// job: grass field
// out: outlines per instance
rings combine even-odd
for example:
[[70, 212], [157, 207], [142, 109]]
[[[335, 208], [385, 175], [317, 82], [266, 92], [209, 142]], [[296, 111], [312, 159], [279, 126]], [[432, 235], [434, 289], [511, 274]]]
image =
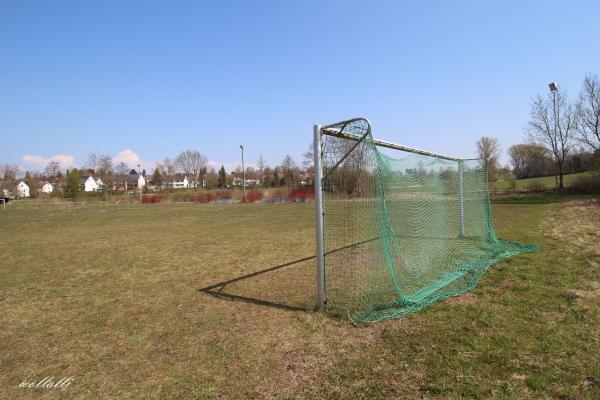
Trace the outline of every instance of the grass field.
[[[47, 398], [191, 399], [196, 398], [324, 398], [328, 399], [415, 398], [600, 398], [600, 201], [584, 200], [545, 204], [493, 204], [497, 236], [539, 245], [541, 253], [512, 257], [490, 269], [471, 293], [439, 302], [409, 317], [355, 328], [344, 318], [313, 312], [315, 282], [313, 209], [311, 204], [197, 205], [189, 204], [62, 206], [0, 210], [1, 241], [0, 278], [0, 399]], [[15, 387], [24, 380], [37, 381], [46, 376], [75, 378], [67, 389], [23, 389]]]
[[[529, 185], [533, 183], [539, 183], [543, 185], [548, 189], [551, 189], [555, 187], [555, 176], [547, 176], [545, 177], [524, 179], [516, 180], [516, 190], [527, 190]], [[568, 186], [579, 178], [584, 176], [588, 176], [592, 174], [592, 172], [583, 172], [579, 173], [568, 174], [563, 177], [565, 186]], [[511, 189], [509, 180], [499, 179], [495, 182], [490, 182], [490, 189], [503, 190], [509, 190]]]

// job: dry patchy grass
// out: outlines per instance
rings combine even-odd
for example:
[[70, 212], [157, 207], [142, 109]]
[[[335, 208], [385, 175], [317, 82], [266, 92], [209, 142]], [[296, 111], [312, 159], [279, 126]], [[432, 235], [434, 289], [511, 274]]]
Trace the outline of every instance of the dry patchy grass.
[[[310, 205], [297, 204], [209, 205], [126, 205], [21, 210], [9, 209], [0, 215], [3, 232], [0, 266], [0, 398], [221, 398], [333, 398], [600, 398], [599, 337], [599, 299], [595, 295], [600, 277], [598, 254], [598, 215], [596, 204], [494, 205], [497, 236], [541, 245], [541, 253], [515, 257], [498, 264], [485, 274], [477, 288], [464, 296], [445, 300], [409, 317], [355, 328], [343, 317], [314, 313], [314, 250], [313, 211]], [[74, 376], [75, 382], [65, 391], [15, 389], [23, 379], [39, 379], [46, 376]]]

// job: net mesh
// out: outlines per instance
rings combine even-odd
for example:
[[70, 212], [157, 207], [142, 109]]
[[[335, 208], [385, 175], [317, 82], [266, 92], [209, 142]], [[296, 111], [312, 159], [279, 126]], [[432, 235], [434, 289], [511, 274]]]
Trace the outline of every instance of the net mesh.
[[452, 160], [400, 151], [393, 158], [379, 150], [373, 142], [367, 120], [357, 120], [350, 123], [341, 123], [328, 129], [365, 140], [360, 141], [323, 134], [322, 146], [325, 260], [327, 307], [345, 311], [354, 323], [377, 321], [404, 316], [443, 298], [459, 295], [473, 288], [488, 267], [502, 258], [518, 254], [537, 251], [537, 247], [496, 238], [492, 220], [485, 163], [480, 160]]

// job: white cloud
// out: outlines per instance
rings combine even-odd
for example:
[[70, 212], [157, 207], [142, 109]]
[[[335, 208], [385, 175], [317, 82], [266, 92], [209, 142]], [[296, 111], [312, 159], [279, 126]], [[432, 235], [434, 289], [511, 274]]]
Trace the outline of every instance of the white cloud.
[[122, 162], [126, 164], [128, 167], [133, 168], [139, 164], [141, 165], [142, 160], [136, 153], [129, 149], [127, 149], [118, 153], [113, 159], [113, 164], [118, 164]]
[[[50, 161], [56, 161], [60, 163], [61, 169], [65, 169], [78, 166], [75, 162], [75, 157], [70, 155], [60, 154], [54, 155], [48, 158], [36, 155], [26, 154], [21, 157], [23, 169], [44, 169]], [[125, 149], [112, 158], [113, 163], [115, 166], [121, 162], [123, 162], [130, 168], [138, 169], [137, 168], [138, 163], [143, 168], [149, 170], [153, 169], [155, 167], [155, 163], [142, 160], [139, 155], [130, 149]]]
[[63, 169], [69, 168], [75, 166], [75, 160], [74, 156], [69, 155], [59, 154], [53, 156], [49, 158], [45, 158], [41, 156], [32, 155], [26, 154], [21, 159], [24, 163], [30, 166], [34, 166], [40, 168], [45, 168], [48, 163], [52, 161], [57, 161]]
[[138, 154], [130, 149], [125, 149], [117, 154], [112, 160], [115, 166], [122, 162], [130, 168], [137, 169], [138, 164], [143, 168], [149, 170], [155, 168], [155, 163], [143, 161]]

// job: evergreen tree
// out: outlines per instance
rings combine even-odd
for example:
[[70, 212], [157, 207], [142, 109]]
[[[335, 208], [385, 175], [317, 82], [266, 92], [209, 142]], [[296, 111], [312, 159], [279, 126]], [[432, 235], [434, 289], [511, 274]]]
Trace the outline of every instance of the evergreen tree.
[[37, 197], [37, 192], [35, 182], [31, 175], [29, 171], [26, 171], [26, 172], [25, 176], [23, 180], [25, 184], [29, 187], [30, 193], [30, 197], [32, 198]]
[[163, 179], [163, 177], [159, 168], [155, 168], [154, 172], [151, 178], [150, 183], [155, 186], [159, 189], [162, 187]]
[[65, 197], [76, 197], [80, 187], [80, 175], [78, 169], [73, 169], [70, 173], [67, 169], [66, 176], [66, 180]]
[[225, 188], [226, 186], [227, 181], [226, 177], [226, 173], [223, 165], [222, 165], [219, 171], [218, 184], [219, 188]]

